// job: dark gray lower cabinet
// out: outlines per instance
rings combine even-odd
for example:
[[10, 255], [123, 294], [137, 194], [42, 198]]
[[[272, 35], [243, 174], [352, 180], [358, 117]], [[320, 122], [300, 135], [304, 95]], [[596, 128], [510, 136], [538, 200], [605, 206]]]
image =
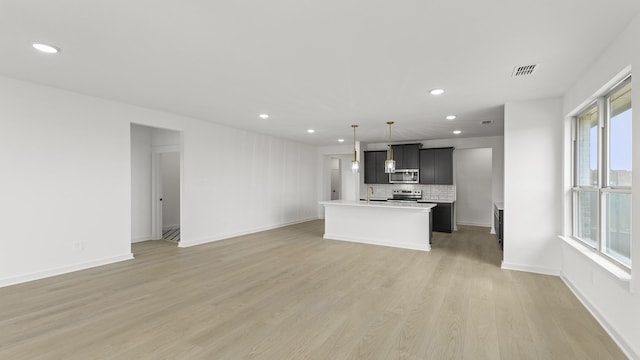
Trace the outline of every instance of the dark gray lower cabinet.
[[452, 233], [453, 231], [454, 207], [454, 203], [435, 203], [438, 205], [432, 209], [433, 216], [432, 223], [432, 231]]
[[504, 222], [503, 214], [503, 210], [498, 208], [498, 206], [494, 205], [494, 225], [497, 239], [499, 244], [502, 249], [503, 247], [503, 241], [504, 243], [503, 234], [503, 220]]

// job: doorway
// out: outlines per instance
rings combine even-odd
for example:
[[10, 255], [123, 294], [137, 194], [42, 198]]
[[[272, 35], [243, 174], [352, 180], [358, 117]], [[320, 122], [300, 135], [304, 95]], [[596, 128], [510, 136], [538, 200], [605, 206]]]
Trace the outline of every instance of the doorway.
[[181, 227], [181, 155], [182, 132], [169, 130], [141, 125], [131, 124], [131, 242], [135, 243], [144, 241], [166, 239], [178, 243], [180, 239]]
[[[325, 154], [322, 158], [322, 182], [321, 187], [322, 189], [321, 200], [356, 200], [359, 192], [359, 187], [360, 175], [352, 173], [350, 166], [352, 160], [353, 154]], [[318, 205], [318, 218], [324, 218], [324, 206]]]
[[475, 148], [473, 149], [456, 149], [455, 153], [456, 189], [456, 222], [460, 225], [465, 225], [478, 226], [492, 228], [493, 218], [492, 187], [492, 148]]
[[178, 242], [180, 241], [180, 152], [164, 152], [159, 154], [159, 175], [159, 186], [160, 194], [158, 194], [159, 202], [159, 211], [161, 214], [161, 221], [162, 239]]
[[324, 156], [323, 165], [323, 193], [322, 200], [354, 200], [358, 199], [360, 174], [354, 174], [351, 170], [350, 165], [353, 154], [333, 154]]
[[341, 159], [337, 158], [331, 158], [331, 200], [341, 200]]
[[180, 211], [181, 206], [180, 177], [181, 172], [180, 170], [181, 154], [178, 146], [172, 145], [158, 145], [152, 147], [151, 168], [151, 227], [152, 239], [156, 240], [160, 239], [172, 241], [179, 243], [181, 238]]

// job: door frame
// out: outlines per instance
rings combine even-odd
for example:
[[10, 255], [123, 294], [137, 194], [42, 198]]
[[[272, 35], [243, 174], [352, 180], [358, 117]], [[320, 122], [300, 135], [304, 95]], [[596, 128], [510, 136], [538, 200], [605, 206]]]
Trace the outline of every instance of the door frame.
[[337, 188], [337, 200], [343, 199], [342, 198], [342, 160], [341, 158], [336, 156], [337, 157], [331, 157], [331, 162], [333, 162], [333, 160], [337, 160], [338, 165], [338, 169], [333, 169], [333, 164], [330, 164], [331, 170], [331, 177], [329, 187], [330, 185], [330, 200], [334, 200], [333, 197], [333, 174], [334, 170], [337, 170], [337, 176], [338, 174], [337, 183], [338, 187]]
[[[181, 150], [179, 145], [166, 145], [162, 146], [153, 146], [151, 153], [151, 238], [154, 240], [161, 240], [163, 231], [162, 210], [162, 183], [160, 158], [163, 153], [169, 153], [176, 152], [181, 154]], [[182, 168], [182, 157], [180, 154], [180, 173]], [[182, 174], [180, 174], [181, 183], [179, 188], [182, 188]], [[179, 205], [182, 207], [182, 200]]]

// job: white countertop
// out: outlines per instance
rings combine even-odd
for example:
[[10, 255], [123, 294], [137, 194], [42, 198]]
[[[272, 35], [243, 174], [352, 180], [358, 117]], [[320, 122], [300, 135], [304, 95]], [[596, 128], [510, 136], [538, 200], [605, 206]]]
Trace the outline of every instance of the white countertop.
[[418, 202], [439, 203], [453, 203], [456, 201], [454, 200], [447, 200], [429, 199], [420, 199], [422, 200], [418, 200]]
[[[453, 203], [456, 201], [454, 200], [433, 199], [420, 199], [416, 201], [419, 203]], [[370, 201], [388, 201], [389, 199], [390, 198], [382, 197], [372, 197], [371, 196]], [[365, 201], [365, 199], [361, 198], [360, 201]]]
[[322, 201], [318, 203], [325, 205], [349, 206], [358, 207], [377, 207], [382, 208], [405, 209], [430, 209], [438, 205], [431, 203], [416, 203], [394, 202], [371, 201], [369, 202], [365, 201], [347, 200], [333, 200], [329, 201]]

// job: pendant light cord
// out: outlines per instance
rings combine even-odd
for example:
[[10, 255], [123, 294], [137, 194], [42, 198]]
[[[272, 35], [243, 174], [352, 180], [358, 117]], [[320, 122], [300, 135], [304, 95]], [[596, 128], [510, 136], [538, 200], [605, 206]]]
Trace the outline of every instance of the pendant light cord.
[[354, 137], [354, 160], [352, 161], [356, 162], [357, 161], [357, 157], [356, 140], [356, 127], [357, 129], [358, 125], [352, 125], [353, 129]]
[[392, 133], [391, 125], [395, 123], [392, 121], [388, 121], [387, 123], [389, 126], [389, 139], [387, 156], [387, 160], [393, 160], [393, 150], [391, 144], [391, 137], [392, 139], [391, 131]]

